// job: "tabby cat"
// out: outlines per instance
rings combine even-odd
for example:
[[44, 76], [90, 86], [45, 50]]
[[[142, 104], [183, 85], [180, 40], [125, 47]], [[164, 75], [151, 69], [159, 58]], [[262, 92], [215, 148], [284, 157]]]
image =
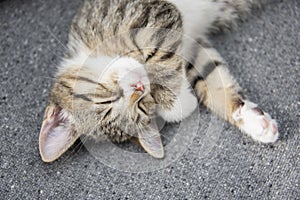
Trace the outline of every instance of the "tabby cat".
[[276, 141], [279, 135], [276, 121], [256, 105], [245, 98], [239, 85], [230, 74], [223, 59], [211, 45], [207, 38], [208, 34], [229, 29], [234, 26], [237, 19], [249, 11], [252, 7], [259, 6], [258, 0], [86, 0], [72, 22], [69, 38], [68, 49], [60, 65], [45, 113], [39, 139], [40, 153], [43, 161], [50, 162], [58, 158], [82, 135], [90, 136], [96, 140], [107, 139], [116, 142], [123, 142], [133, 137], [137, 138], [143, 149], [155, 158], [164, 158], [164, 152], [159, 131], [155, 121], [155, 115], [159, 116], [168, 122], [179, 122], [191, 114], [200, 103], [237, 127], [257, 141], [265, 143], [271, 143]]

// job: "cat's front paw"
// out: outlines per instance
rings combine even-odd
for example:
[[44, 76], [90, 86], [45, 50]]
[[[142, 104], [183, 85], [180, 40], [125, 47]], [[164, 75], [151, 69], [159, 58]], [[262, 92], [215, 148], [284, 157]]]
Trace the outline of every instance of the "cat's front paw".
[[240, 107], [234, 112], [232, 117], [235, 121], [240, 122], [239, 126], [241, 130], [249, 135], [255, 140], [265, 143], [271, 143], [275, 142], [278, 138], [279, 136], [278, 127], [276, 121], [273, 119], [271, 117], [268, 113], [264, 112], [253, 103], [248, 101], [245, 101], [244, 105]]
[[175, 100], [171, 108], [172, 109], [163, 109], [159, 106], [157, 111], [158, 115], [168, 122], [179, 122], [187, 117], [197, 108], [198, 104], [198, 102], [196, 98], [191, 92], [186, 82], [185, 81], [182, 85], [179, 95], [178, 94]]

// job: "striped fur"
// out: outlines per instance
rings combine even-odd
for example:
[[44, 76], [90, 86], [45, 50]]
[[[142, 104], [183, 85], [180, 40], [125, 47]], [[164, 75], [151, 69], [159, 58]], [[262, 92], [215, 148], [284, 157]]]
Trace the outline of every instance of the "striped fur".
[[[256, 0], [205, 0], [201, 1], [187, 0], [86, 0], [73, 20], [69, 37], [68, 51], [58, 71], [56, 81], [51, 92], [40, 135], [40, 149], [43, 160], [49, 162], [54, 160], [58, 157], [81, 135], [88, 135], [96, 139], [107, 138], [114, 141], [121, 142], [127, 140], [133, 136], [147, 135], [147, 126], [153, 123], [152, 118], [155, 111], [168, 121], [179, 121], [188, 116], [196, 106], [190, 91], [184, 80], [187, 79], [197, 96], [199, 101], [217, 114], [240, 128], [247, 133], [248, 122], [246, 116], [250, 116], [256, 120], [257, 108], [251, 104], [247, 103], [241, 89], [226, 67], [226, 63], [206, 38], [207, 34], [233, 27], [236, 19], [249, 11], [254, 5], [258, 5]], [[145, 92], [135, 91], [127, 97], [126, 84], [135, 76], [144, 77], [143, 82], [149, 81], [149, 86], [145, 85]], [[59, 129], [73, 134], [61, 137], [66, 146], [60, 141], [60, 148], [56, 151], [45, 149], [43, 145], [48, 141], [57, 141], [50, 139], [59, 134]], [[140, 142], [147, 152], [156, 157], [163, 157], [162, 149], [155, 151], [147, 146], [153, 143], [141, 136]], [[275, 137], [269, 136], [264, 140], [249, 133], [254, 139], [265, 142], [273, 141]], [[274, 124], [270, 116], [263, 119]], [[160, 141], [159, 135], [155, 134], [155, 141]], [[176, 107], [183, 102], [181, 111]], [[162, 146], [161, 141], [153, 146]], [[248, 105], [252, 110], [243, 109]], [[138, 72], [125, 72], [130, 69]], [[121, 73], [124, 79], [120, 80]], [[259, 113], [263, 116], [264, 112]]]

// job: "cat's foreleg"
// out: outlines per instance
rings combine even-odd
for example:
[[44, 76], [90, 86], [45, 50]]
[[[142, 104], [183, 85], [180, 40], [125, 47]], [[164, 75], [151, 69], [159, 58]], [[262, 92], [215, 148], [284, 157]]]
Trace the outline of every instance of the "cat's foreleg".
[[199, 101], [211, 110], [238, 127], [244, 132], [252, 137], [254, 140], [265, 143], [271, 143], [276, 141], [279, 135], [276, 121], [270, 117], [270, 115], [262, 110], [255, 104], [245, 98], [240, 87], [230, 73], [226, 66], [226, 64], [222, 58], [215, 49], [206, 45], [206, 47], [200, 47], [197, 51], [196, 56], [192, 59], [190, 64], [187, 64], [186, 69], [187, 76], [199, 99]]
[[[168, 102], [172, 102], [171, 106], [168, 108], [166, 108], [160, 105], [157, 110], [157, 114], [162, 117], [162, 118], [168, 122], [179, 122], [190, 115], [197, 108], [198, 104], [197, 105], [197, 100], [191, 91], [190, 87], [189, 89], [189, 84], [186, 80], [182, 80], [181, 88], [180, 89], [177, 95], [173, 97], [171, 101], [166, 101]], [[168, 96], [172, 96], [163, 90], [162, 95]], [[167, 103], [162, 103], [165, 104]]]

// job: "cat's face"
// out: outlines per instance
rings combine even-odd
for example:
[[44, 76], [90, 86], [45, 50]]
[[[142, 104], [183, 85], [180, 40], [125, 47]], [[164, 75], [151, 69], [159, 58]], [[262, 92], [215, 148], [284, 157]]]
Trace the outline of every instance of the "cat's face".
[[160, 136], [152, 119], [155, 109], [155, 103], [150, 92], [150, 82], [143, 65], [132, 59], [128, 58], [122, 58], [114, 61], [107, 67], [101, 71], [91, 67], [77, 67], [71, 68], [63, 72], [58, 76], [51, 93], [49, 105], [46, 110], [42, 127], [40, 134], [40, 151], [44, 161], [50, 162], [56, 159], [64, 152], [82, 135], [89, 135], [96, 139], [100, 139], [104, 136], [114, 141], [120, 142], [128, 139], [133, 136], [138, 137], [141, 144], [148, 153], [155, 157], [163, 157], [163, 151]]

